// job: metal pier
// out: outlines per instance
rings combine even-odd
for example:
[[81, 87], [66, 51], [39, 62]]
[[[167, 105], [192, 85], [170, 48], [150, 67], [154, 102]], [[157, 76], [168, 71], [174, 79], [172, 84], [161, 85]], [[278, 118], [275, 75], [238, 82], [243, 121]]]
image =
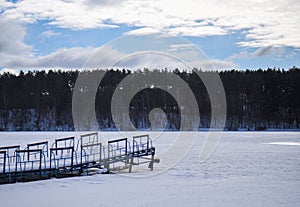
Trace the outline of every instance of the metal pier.
[[0, 147], [0, 184], [4, 184], [20, 182], [26, 182], [47, 179], [54, 177], [57, 178], [62, 178], [74, 176], [89, 175], [101, 172], [104, 173], [114, 173], [126, 170], [132, 173], [132, 167], [137, 165], [148, 164], [148, 168], [153, 169], [153, 164], [159, 162], [159, 159], [155, 159], [155, 149], [152, 145], [152, 141], [148, 135], [135, 136], [131, 139], [125, 138], [111, 140], [106, 143], [99, 142], [98, 133], [88, 133], [80, 136], [75, 147], [75, 137], [68, 137], [55, 139], [54, 143], [49, 147], [48, 142], [46, 141], [27, 144], [26, 149], [20, 149], [20, 145]]

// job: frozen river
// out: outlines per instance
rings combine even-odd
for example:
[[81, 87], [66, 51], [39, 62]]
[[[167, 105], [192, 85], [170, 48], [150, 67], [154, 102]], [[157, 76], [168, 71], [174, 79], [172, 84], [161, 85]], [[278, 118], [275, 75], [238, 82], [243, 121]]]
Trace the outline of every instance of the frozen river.
[[[145, 177], [136, 177], [134, 173], [129, 176], [125, 175], [102, 175], [86, 176], [61, 179], [54, 179], [25, 183], [20, 183], [0, 186], [0, 207], [31, 206], [55, 207], [60, 206], [96, 207], [105, 206], [152, 206], [222, 206], [226, 207], [245, 206], [265, 206], [269, 207], [286, 206], [300, 206], [300, 132], [277, 132], [224, 132], [214, 153], [204, 162], [199, 162], [199, 153], [203, 144], [201, 137], [205, 137], [208, 132], [199, 132], [200, 139], [196, 141], [189, 153], [176, 165], [167, 171], [161, 172], [163, 168], [163, 162], [154, 165], [154, 171], [142, 170], [136, 169], [136, 173]], [[24, 147], [26, 143], [45, 140], [52, 141], [56, 138], [77, 135], [72, 132], [0, 132], [0, 146], [20, 144]], [[150, 137], [159, 137], [154, 139], [154, 145], [157, 150], [158, 159], [172, 142], [173, 137], [176, 137], [176, 132], [165, 132], [159, 136], [155, 133], [150, 133]], [[108, 139], [112, 137], [119, 138], [118, 132], [106, 132], [102, 135]], [[190, 136], [187, 131], [186, 136]]]

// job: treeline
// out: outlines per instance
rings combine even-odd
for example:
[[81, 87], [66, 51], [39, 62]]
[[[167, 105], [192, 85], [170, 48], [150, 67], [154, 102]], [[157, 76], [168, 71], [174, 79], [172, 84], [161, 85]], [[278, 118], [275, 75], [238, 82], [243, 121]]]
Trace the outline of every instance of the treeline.
[[[237, 130], [241, 129], [248, 130], [281, 129], [300, 129], [300, 69], [294, 67], [288, 70], [281, 70], [277, 69], [236, 71], [236, 70], [218, 72], [223, 83], [226, 95], [227, 105], [227, 111], [226, 130]], [[79, 71], [30, 71], [25, 73], [21, 71], [19, 75], [5, 73], [0, 75], [0, 130], [4, 131], [17, 130], [75, 130], [72, 115], [72, 96], [75, 89], [75, 84]], [[113, 95], [117, 87], [121, 88], [120, 82], [129, 75], [151, 74], [160, 76], [167, 80], [174, 78], [174, 73], [186, 82], [193, 92], [199, 106], [200, 118], [199, 128], [210, 128], [211, 118], [211, 110], [210, 101], [206, 88], [196, 73], [176, 70], [172, 72], [165, 70], [140, 70], [133, 72], [124, 69], [122, 70], [107, 70], [98, 88], [95, 103], [97, 126], [88, 126], [84, 129], [89, 130], [97, 128], [104, 130], [115, 130], [115, 125], [111, 113], [111, 104]], [[136, 94], [127, 107], [131, 122], [136, 128], [145, 129], [153, 127], [151, 125], [161, 125], [164, 119], [160, 114], [153, 114], [158, 123], [149, 122], [149, 114], [152, 109], [159, 108], [166, 113], [166, 130], [178, 130], [180, 126], [180, 109], [176, 99], [165, 91], [149, 85], [149, 88], [141, 90]], [[91, 72], [85, 72], [93, 75], [102, 71], [96, 70]], [[126, 130], [128, 122], [123, 124], [121, 129]], [[193, 120], [193, 111], [187, 110], [191, 117]], [[179, 86], [178, 93], [184, 93]], [[119, 115], [122, 121], [122, 109]], [[203, 72], [207, 74], [217, 72]], [[135, 87], [133, 78], [132, 87]]]

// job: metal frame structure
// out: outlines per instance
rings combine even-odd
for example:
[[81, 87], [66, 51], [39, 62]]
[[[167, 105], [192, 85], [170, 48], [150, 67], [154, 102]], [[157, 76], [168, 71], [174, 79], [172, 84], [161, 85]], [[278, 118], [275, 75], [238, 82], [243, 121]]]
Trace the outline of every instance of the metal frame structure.
[[48, 141], [43, 141], [45, 142], [39, 142], [28, 144], [27, 143], [27, 148], [25, 149], [41, 149], [44, 154], [48, 157], [49, 156], [48, 147]]
[[98, 137], [98, 132], [81, 135], [78, 140], [76, 150], [74, 145], [75, 141], [75, 137], [69, 137], [56, 139], [49, 150], [47, 141], [28, 144], [24, 150], [21, 150], [19, 145], [14, 146], [0, 147], [0, 184], [19, 182], [23, 182], [46, 179], [53, 177], [60, 178], [82, 175], [90, 175], [90, 172], [97, 172], [97, 169], [106, 169], [106, 172], [112, 173], [128, 169], [130, 173], [134, 165], [149, 163], [149, 168], [153, 169], [153, 163], [160, 161], [158, 159], [154, 159], [155, 149], [152, 145], [149, 135], [134, 136], [131, 142], [126, 138], [117, 139], [108, 141], [107, 145], [100, 144]]
[[[120, 139], [112, 140], [108, 141], [107, 152], [107, 158], [105, 164], [105, 168], [109, 169], [107, 170], [110, 171], [120, 171], [131, 167], [127, 164], [129, 164], [129, 161], [132, 156], [130, 143], [127, 138], [122, 138]], [[125, 164], [125, 166], [115, 165], [118, 163]], [[113, 167], [110, 166], [112, 165]]]
[[57, 177], [71, 175], [69, 176], [73, 175], [74, 167], [77, 163], [76, 161], [74, 165], [74, 159], [76, 159], [75, 150], [74, 151], [74, 146], [69, 146], [71, 147], [66, 147], [50, 148], [50, 172], [51, 176]]
[[[94, 133], [92, 133], [81, 135], [78, 141], [77, 146], [77, 151], [80, 151], [80, 164], [84, 165], [88, 164], [97, 160], [98, 159], [96, 159], [92, 161], [88, 158], [91, 156], [95, 158], [97, 155], [99, 160], [101, 161], [101, 157], [102, 145], [99, 141], [98, 138], [98, 133], [96, 132]], [[83, 158], [85, 158], [85, 161], [83, 161]]]
[[20, 145], [12, 145], [14, 146], [10, 146], [0, 147], [0, 151], [4, 151], [6, 152], [5, 169], [5, 173], [3, 176], [2, 174], [3, 180], [0, 180], [0, 183], [9, 183], [13, 182], [13, 178], [12, 173], [14, 171], [16, 160], [16, 155], [15, 151], [20, 149]]
[[42, 164], [44, 164], [44, 170], [46, 169], [46, 165], [45, 156], [43, 153], [42, 149], [25, 149], [23, 150], [16, 150], [16, 158], [15, 173], [15, 177], [16, 181], [24, 181], [41, 180], [42, 178]]
[[2, 170], [1, 169], [0, 167], [1, 172], [2, 171], [2, 175], [5, 175], [6, 171], [6, 151], [0, 151], [0, 166], [2, 166]]
[[[134, 163], [132, 158], [132, 161], [131, 159], [132, 164], [137, 165], [143, 164], [145, 163], [149, 163], [148, 168], [152, 169], [153, 171], [154, 163], [159, 163], [160, 161], [161, 160], [157, 159], [154, 158], [155, 154], [155, 149], [152, 145], [152, 141], [149, 136], [150, 135], [139, 135], [137, 136], [133, 136], [133, 157], [136, 157], [137, 159], [137, 163]], [[146, 157], [148, 156], [151, 156], [151, 158]], [[141, 162], [140, 159], [143, 159]]]
[[66, 137], [64, 138], [59, 138], [54, 140], [56, 141], [52, 144], [51, 148], [72, 147], [76, 146], [74, 145], [75, 141], [74, 142], [75, 138], [76, 137]]

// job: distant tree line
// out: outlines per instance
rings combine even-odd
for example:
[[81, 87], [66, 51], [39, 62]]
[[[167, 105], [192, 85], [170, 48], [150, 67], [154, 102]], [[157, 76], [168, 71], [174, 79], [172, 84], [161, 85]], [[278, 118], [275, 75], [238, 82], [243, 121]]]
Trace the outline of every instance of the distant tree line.
[[[300, 69], [294, 67], [288, 70], [273, 69], [261, 70], [249, 70], [241, 71], [234, 70], [217, 72], [213, 71], [200, 73], [219, 73], [225, 89], [227, 104], [226, 130], [263, 130], [271, 128], [276, 129], [300, 129]], [[30, 71], [25, 73], [21, 71], [19, 75], [4, 73], [0, 75], [0, 131], [38, 130], [75, 130], [72, 115], [72, 95], [74, 91], [76, 79], [79, 73], [78, 71], [51, 71]], [[201, 80], [195, 72], [180, 71], [176, 69], [172, 72], [167, 70], [138, 70], [134, 72], [124, 69], [120, 70], [107, 70], [98, 88], [95, 104], [95, 108], [98, 127], [102, 130], [116, 130], [111, 113], [111, 103], [116, 87], [121, 87], [120, 82], [129, 75], [153, 73], [172, 80], [174, 73], [184, 80], [192, 90], [199, 106], [200, 118], [199, 128], [210, 128], [211, 118], [211, 105], [207, 91]], [[151, 128], [149, 114], [152, 109], [159, 108], [166, 113], [166, 130], [178, 130], [180, 126], [180, 109], [176, 100], [166, 91], [153, 87], [149, 87], [138, 92], [131, 101], [128, 107], [131, 122], [136, 128], [143, 129]], [[92, 74], [100, 71], [96, 70], [84, 72]], [[165, 119], [156, 116], [158, 122]], [[191, 121], [193, 118], [193, 111], [188, 111], [191, 115]], [[95, 129], [94, 125], [87, 129]], [[178, 93], [182, 91], [179, 86]], [[126, 130], [125, 124], [122, 129]]]

